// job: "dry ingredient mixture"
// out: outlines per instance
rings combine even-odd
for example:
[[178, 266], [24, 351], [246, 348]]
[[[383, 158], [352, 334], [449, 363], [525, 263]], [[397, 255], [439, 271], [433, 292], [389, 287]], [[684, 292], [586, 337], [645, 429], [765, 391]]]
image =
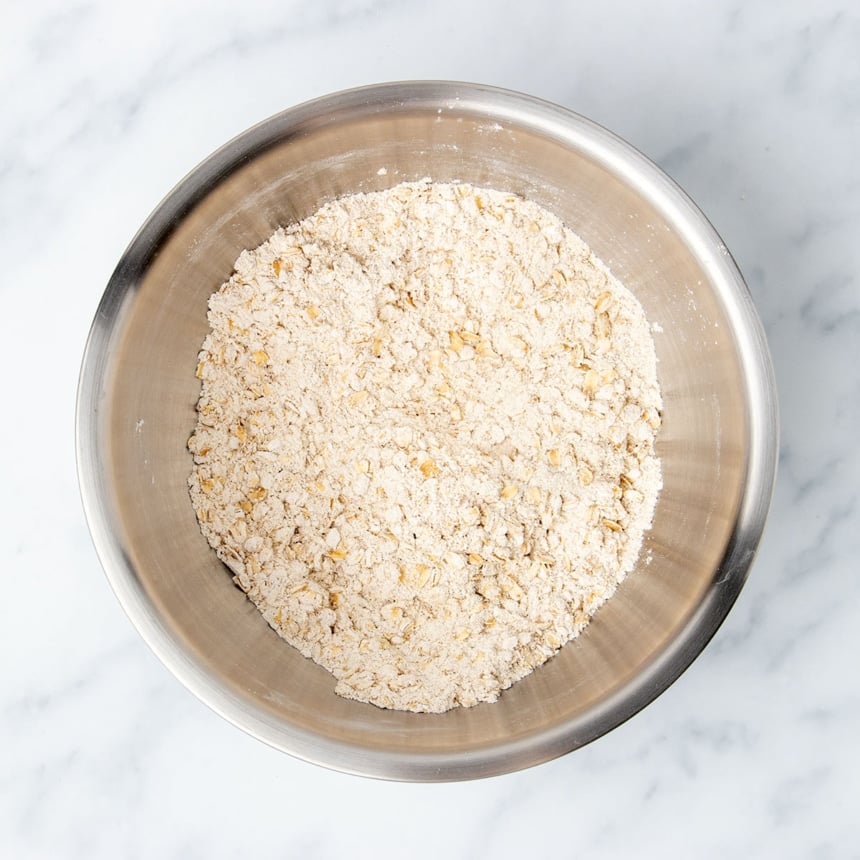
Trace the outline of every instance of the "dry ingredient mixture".
[[491, 701], [578, 634], [635, 563], [662, 483], [654, 446], [661, 408], [653, 343], [641, 306], [579, 239], [547, 211], [517, 196], [465, 185], [424, 181], [338, 199], [239, 257], [232, 278], [210, 299], [210, 333], [204, 341], [196, 374], [202, 381], [197, 426], [188, 446], [195, 456], [190, 491], [203, 533], [272, 627], [291, 644], [334, 674], [338, 694], [388, 708], [434, 712]]

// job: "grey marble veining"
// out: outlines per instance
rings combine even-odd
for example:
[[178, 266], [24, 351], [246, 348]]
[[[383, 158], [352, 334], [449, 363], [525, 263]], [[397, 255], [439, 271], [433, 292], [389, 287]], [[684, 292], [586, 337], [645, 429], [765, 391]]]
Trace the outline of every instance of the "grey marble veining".
[[[0, 714], [0, 856], [13, 858], [446, 856], [851, 857], [860, 853], [860, 671], [860, 500], [860, 280], [860, 10], [853, 3], [627, 1], [599, 4], [339, 0], [131, 5], [91, 1], [7, 4], [0, 40], [0, 299], [3, 309], [0, 521], [4, 556], [0, 634], [3, 674]], [[72, 418], [79, 359], [97, 300], [124, 246], [159, 199], [207, 153], [258, 119], [317, 94], [379, 80], [437, 77], [480, 81], [522, 90], [579, 110], [630, 140], [684, 186], [715, 224], [744, 272], [768, 333], [779, 384], [782, 418], [780, 474], [769, 525], [749, 583], [711, 646], [674, 686], [632, 721], [581, 751], [529, 771], [474, 784], [401, 786], [340, 776], [293, 760], [242, 735], [192, 698], [149, 653], [119, 609], [100, 571], [80, 510], [74, 471]]]

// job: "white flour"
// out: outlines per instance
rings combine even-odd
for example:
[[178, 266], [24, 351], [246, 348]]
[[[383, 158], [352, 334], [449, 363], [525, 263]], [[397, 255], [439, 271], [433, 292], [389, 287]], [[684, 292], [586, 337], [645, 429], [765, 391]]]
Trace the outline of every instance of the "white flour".
[[334, 674], [339, 694], [385, 707], [430, 712], [492, 700], [578, 634], [635, 563], [662, 483], [653, 447], [661, 405], [653, 344], [642, 308], [578, 239], [548, 212], [515, 196], [483, 189], [425, 181], [338, 200], [240, 256], [233, 276], [210, 301], [210, 332], [203, 345], [197, 372], [202, 381], [198, 425], [189, 443], [195, 462], [189, 489], [203, 532], [271, 626], [290, 643]]

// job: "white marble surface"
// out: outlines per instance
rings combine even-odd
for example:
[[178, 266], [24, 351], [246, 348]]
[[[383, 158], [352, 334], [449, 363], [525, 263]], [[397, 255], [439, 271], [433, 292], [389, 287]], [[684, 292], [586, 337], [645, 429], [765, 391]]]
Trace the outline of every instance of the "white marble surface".
[[[0, 611], [0, 856], [6, 858], [439, 857], [860, 857], [860, 670], [860, 530], [858, 520], [860, 393], [860, 10], [856, 3], [628, 0], [600, 3], [380, 0], [298, 0], [195, 3], [36, 0], [4, 3], [0, 31], [0, 370], [6, 403], [0, 422], [0, 503], [4, 596]], [[472, 784], [403, 786], [338, 775], [289, 758], [243, 735], [200, 704], [151, 655], [119, 608], [99, 568], [80, 509], [74, 469], [72, 419], [79, 359], [98, 298], [125, 244], [166, 190], [210, 151], [253, 122], [304, 99], [348, 86], [402, 78], [454, 78], [504, 85], [557, 101], [604, 123], [655, 159], [689, 191], [715, 223], [745, 273], [769, 334], [780, 387], [783, 432], [780, 476], [768, 531], [748, 586], [709, 649], [669, 691], [629, 723], [579, 752], [526, 772]]]

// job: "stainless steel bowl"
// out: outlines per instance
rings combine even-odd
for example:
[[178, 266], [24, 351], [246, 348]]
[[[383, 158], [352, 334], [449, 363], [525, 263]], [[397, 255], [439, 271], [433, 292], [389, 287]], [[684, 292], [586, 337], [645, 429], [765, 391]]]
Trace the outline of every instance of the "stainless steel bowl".
[[[716, 232], [686, 195], [654, 165], [620, 139], [580, 116], [533, 98], [484, 86], [426, 82], [390, 84], [340, 93], [286, 111], [243, 133], [202, 163], [169, 194], [132, 241], [109, 282], [92, 327], [81, 374], [77, 418], [78, 469], [84, 505], [98, 554], [121, 604], [150, 647], [194, 694], [235, 725], [294, 756], [344, 771], [403, 780], [458, 780], [520, 769], [571, 751], [617, 726], [663, 692], [696, 657], [724, 619], [745, 581], [764, 523], [774, 480], [777, 445], [775, 390], [765, 339], [741, 276]], [[580, 637], [494, 703], [432, 716], [393, 712], [335, 697], [332, 677], [279, 639], [222, 567], [198, 529], [185, 484], [192, 462], [185, 445], [195, 423], [196, 355], [207, 329], [207, 298], [228, 276], [239, 253], [264, 241], [278, 226], [309, 215], [325, 201], [351, 192], [375, 190], [427, 176], [440, 181], [462, 180], [524, 195], [554, 212], [585, 240], [639, 298], [650, 320], [663, 329], [655, 338], [666, 413], [658, 441], [665, 483], [640, 564]]]

